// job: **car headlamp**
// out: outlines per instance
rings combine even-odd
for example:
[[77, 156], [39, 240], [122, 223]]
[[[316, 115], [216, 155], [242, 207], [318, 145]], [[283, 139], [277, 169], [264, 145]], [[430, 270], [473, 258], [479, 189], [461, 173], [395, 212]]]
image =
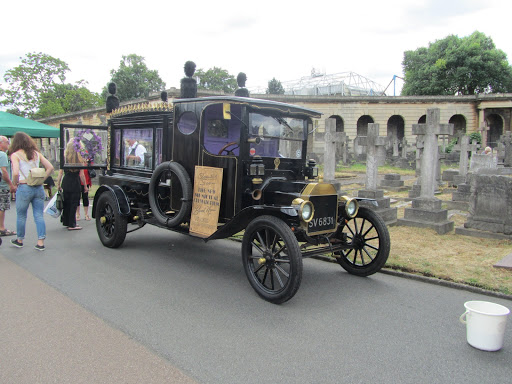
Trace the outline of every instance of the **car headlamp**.
[[341, 196], [340, 199], [341, 202], [344, 203], [344, 207], [345, 213], [349, 218], [353, 218], [357, 215], [359, 206], [357, 201], [355, 198], [351, 198], [347, 196]]
[[303, 221], [307, 223], [307, 222], [311, 221], [314, 215], [314, 207], [312, 202], [303, 200], [304, 199], [298, 198], [292, 202], [292, 204], [297, 210], [300, 217]]

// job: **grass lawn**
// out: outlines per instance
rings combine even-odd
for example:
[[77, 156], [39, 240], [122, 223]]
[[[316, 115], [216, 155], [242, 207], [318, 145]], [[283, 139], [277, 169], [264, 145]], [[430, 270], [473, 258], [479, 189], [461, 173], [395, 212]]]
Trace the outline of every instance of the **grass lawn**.
[[[444, 235], [439, 235], [432, 229], [397, 226], [393, 226], [389, 228], [391, 243], [391, 251], [386, 267], [402, 271], [470, 285], [507, 294], [512, 294], [512, 270], [492, 267], [493, 265], [512, 252], [512, 241], [479, 238], [460, 235], [456, 235], [454, 231]], [[392, 207], [397, 207], [397, 218], [403, 218], [408, 192], [390, 192], [385, 193], [386, 197], [391, 197]], [[349, 177], [366, 172], [364, 164], [357, 164], [351, 167], [337, 169], [337, 177]], [[449, 220], [454, 221], [455, 227], [462, 226], [467, 218], [468, 212], [460, 211], [449, 211]], [[414, 177], [414, 170], [404, 170], [386, 166], [379, 168], [379, 174], [394, 173]], [[441, 188], [441, 194], [435, 196], [442, 200], [451, 200], [454, 188]], [[353, 195], [362, 188], [361, 184], [350, 184], [342, 187]], [[415, 179], [406, 180], [405, 185], [412, 186]]]

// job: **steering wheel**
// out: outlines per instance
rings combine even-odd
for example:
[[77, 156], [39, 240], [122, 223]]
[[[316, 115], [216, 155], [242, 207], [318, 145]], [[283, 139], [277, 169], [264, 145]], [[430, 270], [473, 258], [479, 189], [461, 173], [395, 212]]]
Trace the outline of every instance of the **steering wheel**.
[[[239, 143], [238, 143], [235, 141], [225, 144], [218, 153], [218, 155], [222, 155], [223, 152], [226, 152], [227, 155], [232, 155], [234, 154], [233, 151], [238, 148], [239, 148]], [[229, 149], [231, 150], [226, 149], [230, 147], [233, 146], [233, 148]]]

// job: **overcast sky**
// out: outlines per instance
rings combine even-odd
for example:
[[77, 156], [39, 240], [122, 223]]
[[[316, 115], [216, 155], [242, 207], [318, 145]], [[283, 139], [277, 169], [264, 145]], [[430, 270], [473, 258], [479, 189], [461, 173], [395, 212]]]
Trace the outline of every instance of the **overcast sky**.
[[[110, 71], [119, 67], [122, 56], [134, 53], [144, 57], [148, 68], [157, 71], [167, 87], [179, 87], [185, 61], [192, 60], [205, 71], [216, 66], [224, 69], [236, 77], [239, 72], [247, 73], [247, 88], [266, 88], [268, 81], [274, 78], [284, 82], [310, 75], [312, 68], [327, 74], [356, 72], [386, 87], [395, 75], [403, 76], [401, 64], [405, 50], [413, 50], [450, 35], [467, 36], [477, 30], [492, 38], [496, 46], [507, 54], [508, 60], [512, 63], [512, 44], [510, 24], [512, 5], [511, 0], [371, 0], [349, 1], [337, 0], [291, 1], [285, 0], [233, 1], [221, 0], [171, 1], [126, 1], [108, 0], [96, 1], [27, 0], [5, 2], [2, 6], [0, 65], [1, 83], [5, 71], [20, 64], [20, 58], [31, 52], [42, 52], [64, 61], [70, 66], [66, 82], [86, 80], [91, 91], [100, 92], [110, 79]], [[393, 95], [393, 84], [386, 93]], [[397, 80], [397, 94], [402, 82]]]

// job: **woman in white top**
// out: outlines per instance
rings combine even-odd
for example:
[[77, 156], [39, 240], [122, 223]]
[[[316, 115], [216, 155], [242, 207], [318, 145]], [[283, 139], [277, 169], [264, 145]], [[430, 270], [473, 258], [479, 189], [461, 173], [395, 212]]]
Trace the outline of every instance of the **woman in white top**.
[[27, 134], [22, 132], [17, 132], [12, 139], [9, 149], [9, 153], [11, 157], [12, 171], [12, 181], [16, 188], [17, 235], [16, 239], [10, 241], [14, 246], [19, 248], [23, 247], [23, 242], [25, 235], [25, 230], [28, 208], [32, 203], [33, 215], [36, 225], [38, 240], [35, 249], [42, 251], [45, 249], [44, 242], [46, 235], [46, 229], [43, 215], [45, 194], [43, 185], [33, 186], [27, 185], [26, 178], [31, 168], [42, 166], [46, 169], [46, 178], [53, 172], [54, 168], [48, 160], [39, 152], [36, 144], [32, 138]]

